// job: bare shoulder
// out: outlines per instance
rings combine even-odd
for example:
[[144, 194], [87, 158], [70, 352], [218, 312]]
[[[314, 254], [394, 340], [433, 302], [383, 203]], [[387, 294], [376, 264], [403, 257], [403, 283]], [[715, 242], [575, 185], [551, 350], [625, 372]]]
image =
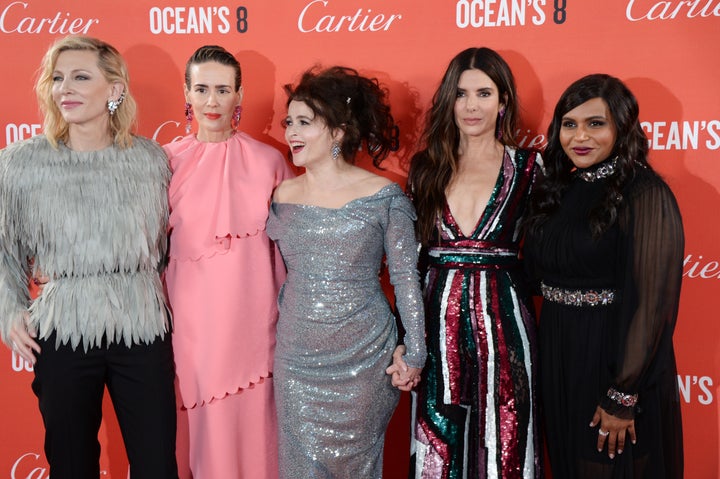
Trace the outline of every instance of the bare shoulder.
[[370, 196], [376, 193], [380, 190], [393, 182], [388, 178], [375, 174], [363, 169], [357, 168], [361, 171], [357, 173], [358, 175], [356, 185], [359, 196]]

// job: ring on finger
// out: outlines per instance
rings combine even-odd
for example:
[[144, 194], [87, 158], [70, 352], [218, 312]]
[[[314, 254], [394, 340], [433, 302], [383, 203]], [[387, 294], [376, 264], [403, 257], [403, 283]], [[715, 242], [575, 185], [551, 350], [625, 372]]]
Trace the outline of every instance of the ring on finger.
[[609, 431], [605, 431], [601, 429], [598, 429], [598, 433], [599, 435], [604, 437], [609, 435]]

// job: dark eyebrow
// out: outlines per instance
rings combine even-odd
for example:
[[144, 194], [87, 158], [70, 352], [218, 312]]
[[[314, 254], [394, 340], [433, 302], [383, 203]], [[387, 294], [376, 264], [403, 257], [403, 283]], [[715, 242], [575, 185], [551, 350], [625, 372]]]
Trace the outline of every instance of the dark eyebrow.
[[[197, 83], [193, 84], [193, 87], [199, 87], [210, 88], [210, 86], [205, 84], [200, 83]], [[215, 85], [216, 88], [228, 88], [232, 89], [232, 86], [228, 85]]]
[[[493, 91], [492, 87], [486, 86], [488, 87], [481, 87], [474, 90], [470, 89], [469, 90], [472, 91], [480, 92], [483, 91]], [[467, 92], [468, 90], [468, 89], [460, 87], [457, 87], [457, 91]]]
[[[606, 120], [608, 118], [603, 115], [594, 115], [587, 117], [581, 119], [586, 121], [589, 120], [599, 119]], [[562, 120], [567, 120], [565, 119], [574, 120], [576, 119], [572, 117], [566, 115], [562, 117]]]

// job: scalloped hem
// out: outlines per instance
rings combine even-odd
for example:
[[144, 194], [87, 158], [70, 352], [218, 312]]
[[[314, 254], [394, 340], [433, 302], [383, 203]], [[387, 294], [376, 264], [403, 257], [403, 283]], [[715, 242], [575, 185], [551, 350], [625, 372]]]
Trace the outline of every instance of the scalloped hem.
[[[231, 248], [220, 250], [215, 250], [207, 253], [203, 253], [197, 256], [178, 256], [170, 254], [168, 259], [180, 262], [196, 262], [204, 259], [208, 259], [218, 255], [224, 255], [231, 251]], [[247, 238], [256, 237], [266, 229], [264, 228], [259, 228], [253, 232], [238, 234], [229, 234], [224, 236], [223, 238], [230, 236], [231, 239], [239, 239], [241, 240]], [[217, 235], [216, 238], [220, 238]]]
[[264, 375], [257, 375], [254, 380], [249, 380], [242, 385], [233, 390], [228, 391], [221, 393], [214, 394], [208, 399], [203, 399], [190, 405], [183, 402], [179, 406], [183, 410], [192, 409], [196, 407], [201, 407], [210, 404], [215, 401], [220, 400], [231, 395], [237, 394], [247, 389], [251, 389], [256, 385], [264, 383], [266, 379], [273, 379], [273, 373], [269, 371]]

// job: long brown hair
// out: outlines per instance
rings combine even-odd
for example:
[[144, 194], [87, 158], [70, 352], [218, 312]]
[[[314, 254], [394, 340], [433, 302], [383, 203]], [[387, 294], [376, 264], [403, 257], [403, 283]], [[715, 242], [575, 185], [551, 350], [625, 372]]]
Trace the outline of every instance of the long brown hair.
[[509, 66], [499, 54], [487, 47], [466, 49], [452, 59], [432, 100], [432, 105], [426, 117], [426, 123], [421, 142], [426, 147], [412, 157], [408, 179], [408, 189], [412, 195], [418, 217], [416, 229], [419, 240], [425, 245], [429, 242], [435, 229], [436, 219], [441, 212], [446, 200], [444, 192], [458, 166], [458, 149], [460, 134], [454, 120], [454, 106], [457, 98], [459, 78], [465, 70], [476, 69], [483, 71], [497, 86], [501, 100], [505, 105], [505, 114], [496, 126], [500, 142], [506, 145], [517, 146], [514, 137], [518, 115], [518, 105], [514, 79]]

